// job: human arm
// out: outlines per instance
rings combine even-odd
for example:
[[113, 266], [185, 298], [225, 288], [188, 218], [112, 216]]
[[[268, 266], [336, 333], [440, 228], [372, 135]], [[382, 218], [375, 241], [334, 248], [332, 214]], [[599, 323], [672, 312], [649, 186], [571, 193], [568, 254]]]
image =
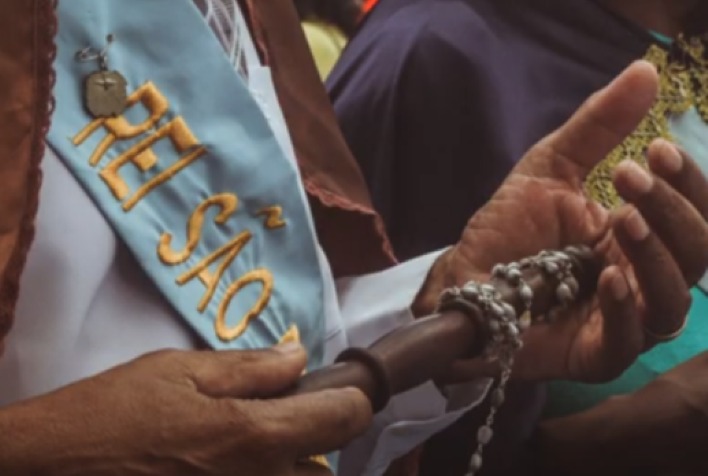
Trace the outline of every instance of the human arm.
[[307, 457], [335, 450], [363, 431], [370, 420], [370, 406], [358, 390], [338, 390], [284, 399], [262, 400], [276, 396], [292, 385], [304, 369], [305, 357], [302, 348], [290, 346], [267, 351], [197, 352], [164, 351], [152, 354], [44, 396], [0, 409], [0, 473], [7, 476], [92, 474], [159, 475], [166, 474], [245, 475], [282, 474], [305, 475], [329, 474], [328, 470], [302, 463]]
[[611, 398], [593, 408], [577, 414], [548, 420], [540, 424], [533, 447], [538, 464], [546, 474], [623, 474], [639, 470], [649, 471], [653, 474], [705, 474], [708, 470], [708, 458], [705, 453], [704, 444], [708, 435], [708, 394], [703, 376], [708, 368], [708, 353], [703, 353], [658, 378], [634, 393]]
[[[606, 266], [600, 277], [596, 294], [586, 305], [570, 307], [555, 324], [534, 326], [525, 335], [525, 349], [521, 351], [515, 367], [517, 378], [531, 380], [564, 379], [598, 382], [614, 378], [633, 362], [639, 353], [657, 342], [653, 335], [670, 335], [682, 326], [690, 302], [689, 287], [696, 283], [708, 265], [708, 227], [707, 222], [708, 184], [694, 163], [665, 141], [656, 141], [648, 151], [649, 173], [634, 164], [624, 163], [617, 169], [613, 182], [628, 205], [611, 212], [590, 201], [583, 193], [582, 184], [586, 174], [635, 128], [655, 99], [657, 86], [655, 72], [649, 63], [637, 62], [609, 86], [589, 99], [564, 126], [541, 141], [523, 158], [488, 204], [471, 218], [459, 243], [444, 258], [446, 271], [426, 285], [420, 297], [424, 307], [431, 308], [442, 286], [460, 285], [469, 280], [486, 281], [493, 265], [521, 258], [544, 249], [557, 249], [570, 244], [585, 244], [593, 247]], [[478, 376], [487, 369], [494, 373], [494, 368], [472, 360], [456, 364], [452, 374]]]
[[[460, 243], [438, 258], [413, 306], [420, 315], [432, 312], [440, 292], [444, 287], [462, 284], [470, 279], [486, 281], [493, 265], [535, 253], [540, 249], [557, 249], [567, 245], [580, 243], [592, 246], [607, 263], [591, 303], [573, 307], [555, 324], [538, 326], [527, 332], [525, 349], [519, 354], [512, 378], [535, 381], [556, 378], [596, 381], [610, 380], [623, 371], [643, 349], [654, 344], [647, 330], [660, 334], [673, 332], [681, 326], [688, 303], [688, 283], [696, 282], [708, 263], [704, 252], [708, 237], [704, 215], [700, 208], [708, 188], [703, 177], [690, 160], [680, 157], [673, 146], [659, 142], [649, 150], [649, 159], [652, 175], [625, 164], [618, 172], [615, 183], [627, 201], [635, 205], [610, 214], [584, 198], [581, 186], [583, 176], [635, 127], [650, 105], [656, 92], [656, 74], [644, 63], [633, 67], [611, 86], [591, 99], [566, 126], [545, 140], [530, 152], [488, 205], [472, 218]], [[478, 359], [454, 363], [447, 381], [478, 380], [498, 371]]]

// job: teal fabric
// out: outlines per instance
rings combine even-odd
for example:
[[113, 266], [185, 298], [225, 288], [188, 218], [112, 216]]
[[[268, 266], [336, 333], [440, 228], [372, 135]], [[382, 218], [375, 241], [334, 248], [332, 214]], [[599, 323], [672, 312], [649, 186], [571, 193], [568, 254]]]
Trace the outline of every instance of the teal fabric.
[[[314, 231], [295, 167], [288, 161], [262, 111], [241, 78], [236, 73], [192, 0], [73, 0], [59, 3], [56, 110], [48, 140], [169, 302], [202, 339], [215, 349], [256, 348], [275, 345], [295, 323], [308, 353], [310, 370], [322, 365], [324, 338], [323, 285], [316, 255]], [[92, 121], [83, 108], [82, 91], [85, 76], [97, 70], [96, 62], [78, 62], [74, 55], [86, 46], [103, 49], [108, 33], [117, 38], [108, 51], [108, 66], [127, 78], [129, 93], [151, 81], [167, 100], [170, 105], [154, 126], [141, 135], [115, 141], [94, 167], [89, 164], [89, 157], [108, 133], [102, 125], [78, 146], [70, 140]], [[265, 309], [251, 321], [242, 335], [230, 341], [221, 340], [215, 333], [215, 320], [220, 307], [226, 309], [226, 326], [232, 327], [241, 322], [261, 294], [263, 286], [259, 281], [245, 286], [228, 301], [228, 293], [242, 277], [255, 270], [266, 270], [273, 275], [274, 289]], [[158, 244], [169, 233], [171, 250], [181, 251], [187, 244], [187, 225], [195, 209], [216, 194], [235, 194], [239, 199], [234, 210], [216, 205], [206, 207], [200, 238], [192, 253], [182, 262], [167, 265], [158, 256]], [[201, 275], [178, 284], [176, 279], [247, 230], [253, 234], [229, 265], [227, 255], [221, 256], [207, 267], [213, 279], [222, 263], [226, 268], [207, 307], [200, 313], [198, 303], [205, 297], [207, 275]], [[202, 145], [207, 152], [150, 192], [130, 210], [123, 209], [128, 199], [144, 184], [177, 163], [183, 157]], [[134, 147], [142, 151], [142, 168], [130, 162], [117, 171], [127, 186], [126, 196], [115, 195], [102, 178], [106, 165]], [[158, 129], [181, 117], [197, 141], [180, 145], [177, 137], [166, 137], [148, 145], [142, 142]], [[285, 227], [267, 228], [259, 210], [276, 205], [282, 206]], [[139, 124], [147, 119], [146, 105], [138, 102], [123, 114], [130, 124]]]
[[666, 45], [670, 45], [672, 44], [674, 40], [670, 37], [663, 34], [655, 31], [651, 31], [650, 33], [660, 42]]
[[[672, 118], [670, 123], [671, 131], [677, 143], [681, 145], [688, 152], [704, 173], [708, 176], [708, 127], [702, 119], [695, 108], [692, 108], [684, 114], [676, 118]], [[708, 293], [708, 272], [699, 283], [699, 287]]]
[[708, 298], [702, 290], [697, 288], [692, 290], [693, 304], [690, 311], [686, 331], [674, 341], [656, 347], [644, 355], [620, 377], [612, 382], [600, 385], [580, 384], [569, 382], [554, 382], [549, 385], [545, 413], [545, 417], [557, 417], [575, 413], [591, 407], [614, 395], [626, 394], [641, 388], [662, 373], [703, 352], [708, 350]]
[[[674, 341], [658, 346], [645, 354], [619, 378], [612, 382], [601, 385], [587, 385], [570, 382], [554, 382], [549, 385], [545, 414], [547, 418], [567, 415], [587, 409], [614, 395], [626, 394], [641, 388], [658, 376], [702, 352], [708, 351], [708, 298], [705, 293], [708, 288], [708, 273], [692, 291], [693, 303], [689, 314], [687, 327], [683, 334]], [[692, 108], [684, 114], [670, 119], [670, 130], [677, 143], [681, 145], [696, 161], [706, 175], [708, 172], [708, 127], [695, 109]], [[670, 45], [673, 39], [654, 32], [654, 36], [663, 43]]]

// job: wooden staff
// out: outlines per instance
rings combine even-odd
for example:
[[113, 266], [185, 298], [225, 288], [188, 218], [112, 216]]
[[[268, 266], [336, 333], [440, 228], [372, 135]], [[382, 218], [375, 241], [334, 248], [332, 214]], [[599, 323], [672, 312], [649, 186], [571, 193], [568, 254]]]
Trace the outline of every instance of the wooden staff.
[[[288, 395], [308, 393], [330, 388], [357, 387], [370, 399], [374, 413], [382, 410], [392, 396], [416, 387], [443, 374], [455, 360], [479, 356], [485, 347], [489, 337], [480, 323], [484, 315], [477, 306], [472, 311], [474, 315], [456, 310], [448, 311], [423, 318], [397, 329], [379, 340], [367, 349], [349, 349], [340, 354], [336, 363], [303, 376]], [[535, 267], [522, 270], [523, 280], [533, 291], [532, 316], [542, 316], [557, 307], [559, 303], [556, 292], [560, 280]], [[570, 247], [564, 251], [571, 259], [573, 276], [580, 286], [575, 301], [589, 298], [594, 293], [601, 266], [590, 249], [583, 247]], [[516, 287], [501, 279], [492, 278], [491, 283], [501, 295], [503, 300], [513, 306], [519, 316], [527, 310]]]

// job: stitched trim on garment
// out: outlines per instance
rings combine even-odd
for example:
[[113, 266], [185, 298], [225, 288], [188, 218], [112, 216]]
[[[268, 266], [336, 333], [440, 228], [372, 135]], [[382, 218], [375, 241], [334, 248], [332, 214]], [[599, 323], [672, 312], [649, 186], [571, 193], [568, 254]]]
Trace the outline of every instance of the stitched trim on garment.
[[612, 182], [612, 175], [615, 167], [625, 159], [633, 160], [646, 167], [646, 151], [654, 139], [661, 138], [674, 141], [670, 132], [669, 119], [684, 113], [694, 106], [704, 122], [708, 123], [708, 59], [706, 55], [705, 38], [694, 37], [689, 39], [679, 36], [669, 51], [657, 45], [652, 45], [643, 58], [655, 65], [659, 75], [659, 94], [655, 104], [633, 133], [590, 173], [586, 181], [585, 188], [587, 194], [607, 208], [611, 209], [621, 205], [622, 201]]
[[58, 0], [33, 0], [32, 5], [34, 64], [34, 105], [32, 139], [28, 172], [26, 205], [16, 244], [6, 268], [0, 287], [0, 336], [5, 336], [9, 331], [14, 315], [14, 310], [19, 294], [19, 282], [35, 232], [34, 222], [39, 204], [39, 191], [42, 179], [39, 165], [44, 154], [46, 136], [50, 127], [50, 122], [55, 103], [52, 92], [56, 78], [53, 65], [56, 54], [56, 47], [54, 40], [57, 30], [56, 6]]
[[337, 194], [331, 192], [320, 187], [312, 181], [308, 180], [304, 180], [305, 188], [307, 193], [318, 199], [324, 206], [332, 208], [338, 208], [347, 211], [356, 212], [373, 220], [376, 231], [381, 240], [381, 249], [389, 260], [391, 265], [398, 263], [391, 243], [388, 237], [383, 220], [379, 214], [372, 210], [357, 204]]

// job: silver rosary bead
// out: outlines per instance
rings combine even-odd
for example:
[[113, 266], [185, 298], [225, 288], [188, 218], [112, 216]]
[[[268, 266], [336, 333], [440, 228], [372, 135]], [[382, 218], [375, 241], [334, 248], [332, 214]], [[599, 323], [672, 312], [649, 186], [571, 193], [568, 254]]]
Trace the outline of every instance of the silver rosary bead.
[[525, 307], [530, 308], [533, 300], [533, 290], [526, 283], [522, 283], [519, 291], [519, 295]]
[[523, 331], [527, 329], [531, 326], [531, 316], [530, 312], [527, 312], [523, 314], [519, 320], [519, 326], [522, 331]]
[[564, 280], [571, 290], [574, 299], [575, 298], [576, 298], [579, 291], [579, 284], [577, 280], [574, 276], [570, 275]]
[[498, 264], [493, 267], [492, 271], [492, 275], [495, 277], [500, 278], [504, 278], [506, 275], [507, 270], [507, 266], [503, 264]]
[[[530, 311], [534, 300], [534, 291], [524, 279], [524, 270], [534, 268], [557, 281], [555, 295], [559, 303], [566, 306], [573, 302], [578, 295], [579, 285], [572, 273], [573, 261], [570, 254], [578, 254], [579, 250], [569, 247], [566, 252], [557, 252], [543, 251], [534, 257], [521, 259], [519, 263], [499, 264], [493, 267], [492, 276], [497, 280], [502, 280], [516, 291], [525, 311], [518, 316], [515, 308], [502, 300], [502, 296], [492, 284], [468, 283], [461, 288], [453, 288], [441, 295], [441, 304], [452, 303], [463, 308], [478, 308], [482, 314], [481, 322], [485, 325], [489, 336], [489, 341], [483, 352], [483, 356], [489, 361], [497, 362], [501, 369], [501, 376], [495, 389], [490, 392], [491, 405], [485, 424], [478, 429], [477, 434], [478, 446], [469, 463], [467, 476], [474, 476], [481, 470], [483, 462], [482, 456], [485, 445], [489, 444], [494, 436], [493, 425], [496, 413], [504, 403], [506, 388], [511, 375], [516, 353], [523, 347], [522, 333], [530, 327], [533, 319]], [[551, 309], [547, 316], [557, 315], [557, 309]]]
[[504, 301], [501, 305], [503, 309], [503, 315], [505, 320], [510, 321], [514, 321], [516, 318], [516, 311], [513, 306], [505, 302]]
[[477, 433], [477, 437], [478, 443], [484, 445], [488, 444], [491, 440], [493, 436], [493, 431], [491, 427], [485, 425], [485, 426], [480, 427]]
[[496, 295], [496, 289], [493, 285], [487, 284], [482, 284], [480, 287], [481, 292], [487, 296], [487, 297]]
[[491, 403], [493, 408], [497, 408], [498, 409], [504, 403], [505, 399], [505, 391], [502, 389], [498, 388], [494, 390], [493, 389], [491, 396]]
[[514, 268], [509, 269], [506, 276], [508, 280], [509, 280], [511, 284], [516, 285], [519, 283], [522, 277], [522, 274], [519, 268], [516, 267], [512, 267]]
[[472, 476], [482, 468], [483, 462], [481, 455], [477, 454], [474, 454], [471, 458], [469, 466], [470, 473]]
[[563, 282], [559, 284], [556, 290], [556, 296], [558, 300], [561, 304], [566, 305], [573, 301], [573, 293], [571, 289], [567, 283]]
[[544, 266], [547, 273], [555, 275], [559, 270], [559, 268], [557, 264], [549, 261], [550, 262], [546, 262]]
[[478, 286], [474, 283], [468, 283], [462, 288], [461, 293], [463, 297], [470, 300], [475, 302], [478, 300], [480, 291]]
[[450, 301], [456, 298], [457, 296], [456, 288], [448, 288], [443, 290], [439, 298], [439, 299], [441, 303], [445, 303]]

